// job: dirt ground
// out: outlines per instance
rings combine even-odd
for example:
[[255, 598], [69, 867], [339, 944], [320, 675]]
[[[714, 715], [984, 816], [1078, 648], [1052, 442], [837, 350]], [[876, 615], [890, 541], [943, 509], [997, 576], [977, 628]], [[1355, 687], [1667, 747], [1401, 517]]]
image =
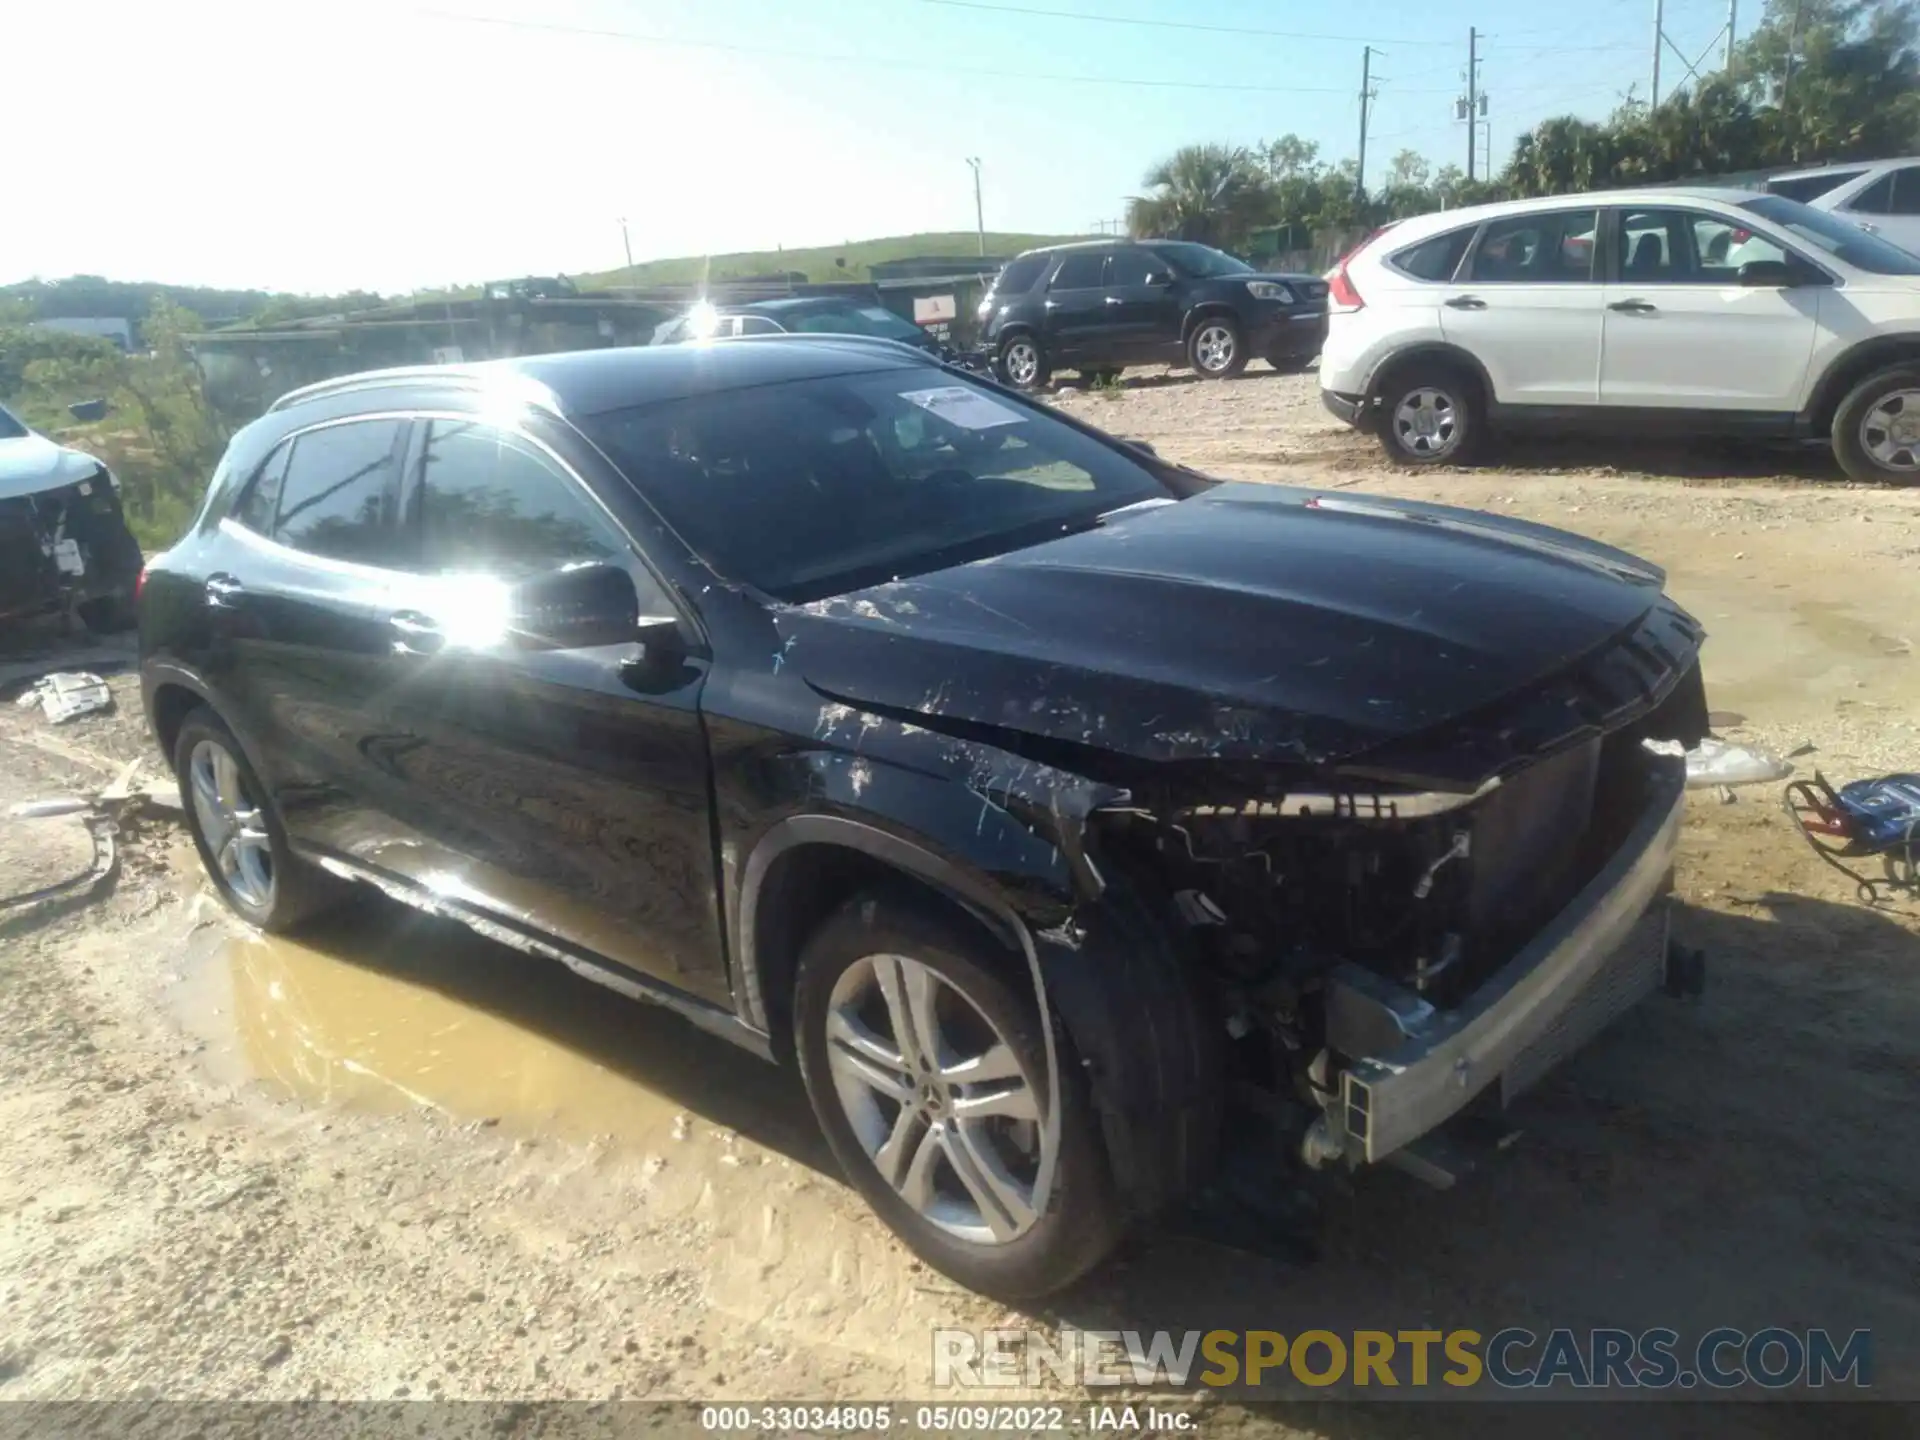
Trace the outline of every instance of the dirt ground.
[[[1318, 1259], [1287, 1262], [1168, 1235], [1145, 1236], [1095, 1281], [1024, 1318], [957, 1289], [912, 1261], [835, 1177], [795, 1080], [660, 1013], [375, 898], [293, 944], [246, 935], [202, 890], [190, 845], [162, 804], [121, 807], [119, 874], [102, 893], [0, 918], [0, 1398], [927, 1398], [934, 1327], [1025, 1323], [1098, 1329], [1628, 1327], [1871, 1327], [1877, 1386], [1920, 1391], [1920, 1121], [1920, 902], [1867, 907], [1792, 834], [1770, 787], [1696, 794], [1685, 837], [1677, 927], [1711, 958], [1702, 1002], [1649, 1001], [1521, 1104], [1522, 1141], [1462, 1186], [1436, 1193], [1393, 1171], [1363, 1176], [1331, 1210]], [[1920, 764], [1920, 495], [1847, 486], [1823, 457], [1789, 452], [1540, 444], [1469, 472], [1399, 475], [1319, 409], [1313, 377], [1257, 375], [1218, 385], [1147, 375], [1110, 394], [1062, 391], [1060, 406], [1218, 475], [1446, 500], [1584, 531], [1653, 558], [1709, 630], [1706, 671], [1719, 733], [1846, 779]], [[134, 680], [115, 676], [116, 712], [52, 728], [35, 712], [0, 706], [0, 803], [101, 790], [138, 757], [154, 780]], [[0, 821], [0, 890], [10, 894], [86, 869], [93, 842], [72, 817]], [[1322, 1435], [1435, 1434], [1435, 1424], [1329, 1403], [1285, 1421], [1221, 1412], [1220, 1430], [1291, 1428]], [[1726, 1417], [1712, 1432], [1825, 1433], [1833, 1423], [1764, 1409]], [[1700, 1433], [1697, 1413], [1639, 1406], [1638, 1434]]]

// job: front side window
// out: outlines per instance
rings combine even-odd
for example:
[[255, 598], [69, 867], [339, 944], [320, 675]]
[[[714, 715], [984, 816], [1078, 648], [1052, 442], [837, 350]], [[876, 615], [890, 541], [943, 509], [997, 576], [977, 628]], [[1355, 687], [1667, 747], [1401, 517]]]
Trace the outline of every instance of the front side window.
[[1551, 283], [1584, 283], [1592, 281], [1598, 212], [1588, 210], [1545, 212], [1507, 217], [1487, 222], [1470, 261], [1470, 280], [1475, 284], [1496, 283], [1534, 284]]
[[1892, 174], [1893, 187], [1889, 207], [1886, 213], [1898, 216], [1909, 216], [1920, 215], [1920, 166], [1905, 166]]
[[1174, 494], [1145, 465], [1046, 414], [939, 370], [916, 367], [795, 381], [647, 405], [582, 419], [581, 425], [696, 553], [721, 574], [790, 601], [804, 601], [1013, 549], [1096, 523], [1109, 510]]
[[1765, 196], [1742, 202], [1740, 208], [1781, 227], [1820, 251], [1865, 272], [1886, 275], [1920, 275], [1920, 257], [1865, 231], [1852, 222], [1778, 196]]
[[1726, 284], [1737, 281], [1739, 267], [1754, 261], [1788, 262], [1788, 252], [1772, 240], [1716, 216], [1697, 214], [1692, 217], [1693, 245], [1703, 282]]
[[1050, 284], [1050, 289], [1057, 290], [1098, 288], [1102, 285], [1106, 255], [1102, 252], [1073, 252], [1063, 259]]
[[418, 559], [408, 567], [432, 574], [483, 573], [509, 582], [548, 573], [578, 562], [623, 562], [629, 553], [619, 530], [568, 474], [529, 441], [469, 420], [430, 420], [420, 483], [411, 507]]
[[1180, 273], [1195, 278], [1227, 278], [1238, 275], [1255, 273], [1251, 266], [1231, 255], [1208, 246], [1191, 242], [1174, 242], [1155, 246], [1156, 252]]
[[782, 333], [781, 326], [766, 317], [754, 314], [746, 314], [738, 317], [738, 335], [753, 335]]
[[1879, 215], [1888, 213], [1892, 204], [1894, 188], [1894, 176], [1892, 171], [1880, 177], [1846, 202], [1841, 208], [1846, 212]]
[[401, 426], [391, 419], [342, 423], [303, 433], [294, 440], [281, 488], [272, 538], [283, 545], [312, 555], [373, 565], [389, 564], [394, 550], [390, 513], [396, 471], [395, 448]]

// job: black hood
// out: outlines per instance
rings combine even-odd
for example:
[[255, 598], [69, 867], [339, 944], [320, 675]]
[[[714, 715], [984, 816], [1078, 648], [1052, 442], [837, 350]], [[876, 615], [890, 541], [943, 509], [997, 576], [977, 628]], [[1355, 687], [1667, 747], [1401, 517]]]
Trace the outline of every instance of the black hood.
[[1661, 599], [1662, 572], [1624, 553], [1547, 528], [1449, 507], [1355, 499], [1275, 486], [1230, 484], [1188, 500], [1117, 513], [1101, 527], [1001, 556], [780, 612], [777, 623], [791, 642], [788, 658], [817, 690], [850, 703], [1012, 731], [1150, 760], [1267, 760], [1319, 765], [1350, 759], [1482, 710], [1567, 668], [1633, 630]]

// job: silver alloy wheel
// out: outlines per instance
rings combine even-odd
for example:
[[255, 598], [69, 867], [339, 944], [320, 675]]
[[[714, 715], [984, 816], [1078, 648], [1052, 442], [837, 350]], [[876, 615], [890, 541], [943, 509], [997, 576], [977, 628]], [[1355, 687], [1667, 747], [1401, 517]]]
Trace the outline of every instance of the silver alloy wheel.
[[871, 955], [855, 961], [837, 979], [829, 1003], [826, 1030], [828, 1064], [840, 1105], [858, 1141], [884, 1180], [924, 1219], [949, 1235], [979, 1244], [1006, 1244], [1036, 1223], [1034, 1193], [1044, 1144], [1041, 1103], [1012, 1046], [974, 1002], [950, 980], [918, 961], [898, 955]]
[[1039, 355], [1037, 347], [1030, 341], [1018, 338], [1007, 345], [1004, 362], [1008, 378], [1016, 385], [1024, 387], [1033, 383], [1039, 367]]
[[271, 843], [259, 805], [248, 792], [237, 763], [225, 746], [208, 738], [195, 745], [189, 760], [190, 792], [199, 829], [227, 887], [246, 905], [257, 910], [270, 909], [274, 898], [274, 873]]
[[1862, 419], [1860, 425], [1860, 445], [1877, 466], [1887, 470], [1905, 473], [1920, 471], [1920, 390], [1901, 390], [1892, 392], [1878, 400]]
[[1197, 366], [1210, 373], [1218, 373], [1232, 363], [1235, 351], [1235, 337], [1232, 329], [1223, 324], [1213, 323], [1203, 327], [1196, 338], [1194, 347]]
[[1408, 454], [1425, 458], [1440, 458], [1455, 447], [1461, 432], [1456, 402], [1445, 392], [1428, 386], [1408, 392], [1396, 408], [1393, 419], [1394, 435], [1399, 446]]

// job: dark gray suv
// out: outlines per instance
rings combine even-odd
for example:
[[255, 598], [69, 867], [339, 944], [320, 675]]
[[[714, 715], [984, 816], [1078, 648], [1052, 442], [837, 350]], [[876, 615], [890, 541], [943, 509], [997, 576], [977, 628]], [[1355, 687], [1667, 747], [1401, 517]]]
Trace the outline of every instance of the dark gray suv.
[[1075, 368], [1092, 381], [1114, 376], [1131, 364], [1185, 364], [1207, 380], [1238, 375], [1252, 357], [1265, 358], [1278, 369], [1299, 369], [1318, 355], [1327, 327], [1327, 283], [1305, 274], [1264, 274], [1226, 253], [1190, 241], [1104, 241], [1072, 244], [1027, 252], [1005, 266], [979, 308], [984, 356], [1006, 383], [1025, 389], [1044, 388], [1056, 368]]

